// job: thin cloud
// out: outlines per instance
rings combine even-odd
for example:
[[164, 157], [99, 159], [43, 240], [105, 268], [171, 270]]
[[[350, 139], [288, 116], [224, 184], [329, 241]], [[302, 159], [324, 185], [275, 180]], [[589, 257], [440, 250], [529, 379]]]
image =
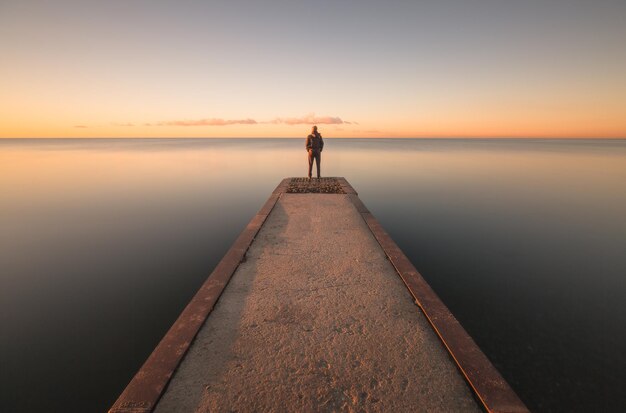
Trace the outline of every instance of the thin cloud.
[[315, 116], [314, 114], [310, 114], [302, 117], [282, 118], [276, 118], [268, 123], [283, 124], [291, 125], [310, 124], [308, 125], [317, 124], [343, 124], [348, 122], [343, 121], [340, 117], [332, 116]]
[[136, 126], [132, 123], [113, 123], [112, 125], [116, 126], [125, 127], [132, 127]]
[[[312, 125], [316, 124], [323, 125], [340, 125], [344, 124], [351, 125], [358, 125], [358, 123], [353, 121], [346, 121], [337, 116], [317, 116], [313, 113], [300, 117], [294, 117], [276, 118], [266, 121], [258, 121], [252, 118], [240, 119], [207, 118], [192, 120], [179, 120], [165, 121], [154, 123], [144, 123], [144, 126], [179, 126], [183, 127], [200, 126], [217, 126], [240, 125], [272, 124], [295, 125]], [[132, 124], [116, 124], [119, 126], [132, 126]]]
[[250, 125], [259, 123], [256, 120], [248, 118], [249, 119], [225, 119], [209, 118], [211, 119], [187, 120], [182, 120], [162, 122], [158, 123], [159, 126], [224, 126], [237, 124]]

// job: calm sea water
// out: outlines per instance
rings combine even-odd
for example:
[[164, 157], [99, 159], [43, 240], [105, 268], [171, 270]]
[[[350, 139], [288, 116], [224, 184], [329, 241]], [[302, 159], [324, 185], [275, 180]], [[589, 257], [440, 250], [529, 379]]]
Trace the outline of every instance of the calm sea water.
[[[209, 139], [107, 140], [0, 140], [0, 412], [104, 411], [112, 404], [228, 248], [283, 176], [305, 176], [304, 140], [258, 139]], [[626, 140], [394, 140], [326, 139], [322, 175], [346, 177], [364, 201], [523, 400], [533, 411], [626, 411], [626, 200]]]

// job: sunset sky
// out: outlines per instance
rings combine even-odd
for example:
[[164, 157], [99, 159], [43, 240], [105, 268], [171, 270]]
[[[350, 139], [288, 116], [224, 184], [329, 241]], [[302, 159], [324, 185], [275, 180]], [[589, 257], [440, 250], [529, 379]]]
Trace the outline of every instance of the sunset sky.
[[0, 137], [302, 137], [314, 123], [326, 137], [626, 137], [626, 0], [554, 0], [370, 1], [366, 0], [300, 1], [184, 1], [0, 0]]

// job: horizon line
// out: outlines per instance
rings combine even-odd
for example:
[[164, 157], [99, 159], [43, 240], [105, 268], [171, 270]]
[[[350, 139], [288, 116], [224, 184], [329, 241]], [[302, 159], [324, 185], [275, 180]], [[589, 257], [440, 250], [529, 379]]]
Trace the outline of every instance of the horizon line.
[[[554, 140], [626, 140], [626, 135], [622, 137], [608, 136], [425, 136], [403, 137], [392, 137], [394, 136], [382, 137], [354, 136], [350, 137], [327, 137], [324, 139], [440, 139], [444, 140], [459, 139], [500, 139], [523, 140], [531, 139]], [[266, 136], [236, 136], [232, 137], [214, 136], [197, 137], [183, 136], [172, 137], [156, 136], [141, 136], [137, 137], [127, 136], [122, 136], [118, 137], [112, 136], [82, 137], [55, 136], [51, 137], [0, 137], [0, 140], [40, 139], [137, 139], [305, 139], [305, 137], [291, 136], [292, 137]]]

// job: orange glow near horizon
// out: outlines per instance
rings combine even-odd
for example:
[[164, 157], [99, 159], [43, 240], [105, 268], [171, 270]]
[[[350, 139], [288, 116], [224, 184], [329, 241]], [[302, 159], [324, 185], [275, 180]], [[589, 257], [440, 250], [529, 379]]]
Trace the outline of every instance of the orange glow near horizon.
[[[447, 122], [399, 120], [395, 122], [381, 120], [375, 123], [363, 123], [347, 125], [317, 124], [324, 137], [332, 138], [430, 138], [594, 138], [607, 138], [622, 139], [626, 138], [626, 126], [621, 119], [591, 118], [577, 118], [569, 119], [564, 116], [556, 117], [550, 121], [538, 120], [534, 122], [521, 120], [507, 120], [493, 115], [486, 119], [482, 119], [478, 116], [474, 119], [449, 118]], [[303, 137], [309, 133], [311, 124], [293, 125], [254, 124], [250, 125], [201, 126], [145, 125], [143, 123], [117, 123], [77, 122], [71, 125], [52, 119], [48, 121], [32, 122], [21, 121], [3, 122], [0, 132], [0, 138], [174, 138], [178, 137], [189, 138], [218, 137], [222, 138], [253, 137], [265, 138], [270, 137], [282, 138]]]

